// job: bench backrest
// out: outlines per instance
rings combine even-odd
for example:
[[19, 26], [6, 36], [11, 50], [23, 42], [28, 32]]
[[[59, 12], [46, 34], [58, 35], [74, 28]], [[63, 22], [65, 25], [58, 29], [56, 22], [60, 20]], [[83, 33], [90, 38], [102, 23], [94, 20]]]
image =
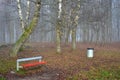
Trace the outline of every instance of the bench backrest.
[[17, 59], [17, 62], [28, 61], [33, 60], [37, 60], [38, 58], [38, 60], [42, 59], [42, 56], [38, 56], [38, 57], [27, 58]]

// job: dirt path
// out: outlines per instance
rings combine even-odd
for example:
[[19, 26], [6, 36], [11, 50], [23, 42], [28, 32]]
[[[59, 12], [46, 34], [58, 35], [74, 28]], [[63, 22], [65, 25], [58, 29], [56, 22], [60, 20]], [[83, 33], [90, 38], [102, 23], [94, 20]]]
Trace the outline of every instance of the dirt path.
[[17, 76], [13, 74], [9, 74], [11, 73], [7, 74], [7, 80], [63, 80], [59, 78], [60, 76], [61, 71], [59, 70], [48, 70], [50, 71], [39, 72], [35, 74], [33, 74], [26, 76]]

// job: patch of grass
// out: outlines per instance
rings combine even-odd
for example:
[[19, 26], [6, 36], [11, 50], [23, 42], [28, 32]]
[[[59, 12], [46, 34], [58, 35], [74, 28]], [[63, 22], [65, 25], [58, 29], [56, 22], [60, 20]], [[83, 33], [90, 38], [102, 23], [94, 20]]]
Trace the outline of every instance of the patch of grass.
[[120, 69], [112, 69], [112, 68], [108, 70], [103, 68], [97, 68], [99, 69], [93, 68], [91, 70], [87, 71], [82, 71], [79, 73], [75, 75], [69, 77], [68, 76], [66, 80], [79, 80], [83, 79], [90, 80], [120, 80]]
[[16, 72], [18, 75], [25, 75], [26, 73], [26, 71], [24, 70], [20, 70]]
[[89, 71], [88, 74], [89, 78], [88, 76], [89, 80], [108, 80], [108, 79], [110, 76], [110, 72], [106, 70], [102, 69], [94, 69], [93, 71], [93, 69]]
[[115, 79], [120, 80], [120, 69], [112, 69], [114, 70], [110, 70], [111, 74], [111, 78]]
[[6, 78], [2, 77], [0, 77], [0, 80], [6, 80]]
[[9, 59], [1, 59], [0, 62], [0, 72], [3, 74], [9, 72], [11, 70], [15, 69], [16, 65], [16, 64], [15, 60]]
[[119, 74], [120, 76], [120, 69], [110, 68], [112, 69], [107, 69], [99, 68], [101, 69], [96, 69], [93, 71], [91, 70], [88, 75], [89, 75], [90, 80], [119, 80], [120, 78]]
[[75, 75], [75, 76], [68, 77], [66, 80], [79, 80], [79, 75]]

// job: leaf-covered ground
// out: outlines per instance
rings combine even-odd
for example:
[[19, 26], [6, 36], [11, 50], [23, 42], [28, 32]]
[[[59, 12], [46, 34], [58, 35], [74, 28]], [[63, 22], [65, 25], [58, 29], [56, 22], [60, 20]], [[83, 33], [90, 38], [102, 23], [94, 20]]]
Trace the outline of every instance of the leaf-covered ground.
[[[62, 44], [62, 53], [57, 55], [55, 45], [54, 43], [33, 43], [31, 44], [26, 44], [27, 46], [22, 50], [18, 53], [18, 57], [13, 59], [9, 58], [9, 54], [11, 47], [11, 45], [5, 45], [0, 47], [0, 80], [6, 80], [4, 79], [11, 80], [120, 80], [120, 48], [119, 50], [120, 45], [118, 43], [110, 44], [97, 44], [77, 43], [77, 49], [73, 51], [71, 48], [71, 45], [68, 45]], [[44, 66], [33, 69], [23, 70], [18, 71], [20, 72], [16, 72], [16, 59], [19, 58], [29, 57], [33, 57], [34, 56], [43, 56], [43, 60], [44, 60], [48, 63]], [[94, 57], [92, 58], [87, 58], [86, 54], [87, 52], [87, 47], [94, 48]]]

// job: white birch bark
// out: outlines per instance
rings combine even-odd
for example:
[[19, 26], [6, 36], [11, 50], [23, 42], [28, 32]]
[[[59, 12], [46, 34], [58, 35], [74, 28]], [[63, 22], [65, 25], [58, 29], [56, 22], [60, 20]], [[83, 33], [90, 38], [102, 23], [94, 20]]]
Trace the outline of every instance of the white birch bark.
[[21, 25], [22, 31], [24, 31], [25, 25], [24, 24], [22, 12], [21, 5], [20, 6], [21, 0], [17, 0], [17, 4], [19, 17]]
[[62, 17], [61, 16], [62, 8], [62, 0], [59, 0], [59, 7], [58, 18]]
[[29, 21], [30, 9], [30, 0], [27, 0], [27, 5], [26, 18], [26, 25], [28, 25]]
[[60, 32], [61, 22], [60, 21], [62, 9], [62, 0], [59, 0], [59, 7], [58, 16], [58, 20], [56, 28], [56, 39], [57, 49], [57, 53], [61, 53], [61, 44], [60, 46], [61, 42], [61, 37], [60, 33], [62, 32]]

